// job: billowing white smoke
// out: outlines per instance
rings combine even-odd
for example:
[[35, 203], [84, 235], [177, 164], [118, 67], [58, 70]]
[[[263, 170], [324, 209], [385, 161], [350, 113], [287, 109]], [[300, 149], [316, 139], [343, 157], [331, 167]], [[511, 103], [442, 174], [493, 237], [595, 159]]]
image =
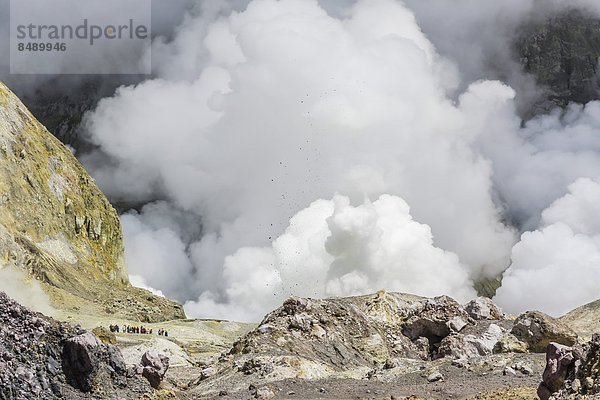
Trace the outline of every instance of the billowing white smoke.
[[[472, 280], [501, 273], [509, 264], [511, 249], [518, 237], [502, 221], [501, 211], [535, 229], [541, 211], [566, 192], [567, 186], [580, 176], [600, 176], [595, 137], [590, 132], [596, 125], [596, 108], [575, 109], [563, 120], [558, 114], [534, 120], [523, 130], [515, 111], [514, 91], [500, 82], [484, 81], [468, 84], [456, 65], [439, 56], [405, 4], [392, 0], [361, 0], [347, 10], [327, 13], [316, 0], [253, 0], [245, 11], [223, 16], [217, 7], [185, 19], [173, 41], [159, 40], [154, 44], [159, 78], [120, 90], [114, 98], [104, 100], [86, 123], [92, 139], [111, 160], [94, 157], [87, 164], [110, 197], [143, 202], [163, 200], [123, 216], [127, 257], [132, 273], [144, 277], [143, 283], [187, 303], [187, 312], [195, 316], [255, 319], [290, 295], [330, 296], [365, 293], [383, 288], [426, 295], [447, 294], [463, 299], [473, 296]], [[534, 302], [511, 296], [502, 302], [525, 309]], [[507, 277], [504, 290], [519, 286]], [[511, 271], [520, 269], [516, 259]]]
[[50, 301], [38, 282], [23, 271], [4, 266], [0, 262], [0, 290], [21, 304], [35, 311], [40, 312], [48, 316], [55, 316], [58, 312], [50, 305]]
[[337, 196], [331, 201], [318, 200], [292, 218], [286, 232], [266, 248], [242, 248], [224, 260], [223, 275], [228, 303], [222, 305], [213, 291], [206, 291], [197, 302], [188, 303], [186, 310], [192, 314], [205, 314], [206, 310], [238, 319], [260, 319], [267, 307], [277, 307], [287, 296], [296, 295], [314, 297], [357, 295], [374, 292], [382, 288], [389, 290], [433, 296], [448, 292], [464, 301], [475, 295], [466, 267], [460, 264], [457, 256], [434, 247], [430, 227], [412, 221], [407, 203], [397, 197], [385, 195], [372, 203], [368, 201], [354, 208], [347, 197]]
[[521, 311], [524, 304], [527, 308], [544, 310], [555, 316], [559, 316], [583, 304], [597, 300], [600, 296], [600, 289], [597, 284], [600, 278], [600, 182], [584, 178], [578, 180], [569, 187], [569, 193], [555, 202], [542, 213], [542, 226], [539, 230], [524, 233], [520, 242], [512, 250], [512, 264], [504, 276], [503, 286], [499, 289], [496, 300], [510, 311]]
[[572, 105], [564, 114], [558, 109], [551, 115], [542, 116], [528, 122], [524, 129], [519, 129], [520, 120], [511, 117], [512, 107], [507, 105], [492, 118], [483, 122], [487, 125], [487, 131], [480, 139], [479, 148], [493, 161], [495, 186], [508, 206], [508, 212], [512, 220], [519, 221], [523, 229], [535, 229], [540, 221], [541, 212], [555, 200], [565, 194], [568, 186], [580, 177], [600, 177], [600, 102], [591, 102], [584, 106]]
[[[470, 148], [480, 133], [469, 120], [471, 112], [495, 112], [495, 95], [511, 96], [513, 91], [499, 84], [491, 85], [489, 100], [478, 95], [479, 85], [464, 96], [466, 103], [455, 106], [443, 93], [453, 80], [452, 70], [440, 60], [406, 8], [394, 1], [359, 1], [346, 21], [331, 17], [313, 1], [253, 1], [245, 12], [212, 23], [198, 49], [185, 49], [191, 53], [206, 52], [208, 59], [193, 81], [155, 80], [120, 91], [117, 97], [103, 101], [89, 121], [89, 129], [102, 149], [118, 160], [117, 168], [96, 169], [95, 175], [112, 195], [142, 199], [159, 191], [176, 206], [203, 216], [203, 237], [186, 248], [175, 230], [146, 223], [145, 214], [124, 216], [128, 258], [135, 274], [143, 274], [151, 285], [158, 283], [165, 294], [178, 297], [201, 293], [228, 312], [248, 306], [253, 318], [281, 300], [282, 295], [304, 292], [302, 287], [313, 287], [313, 278], [303, 258], [284, 259], [271, 273], [280, 275], [282, 289], [264, 287], [264, 247], [283, 232], [292, 216], [319, 198], [328, 199], [340, 192], [356, 205], [384, 194], [399, 195], [410, 203], [414, 217], [432, 227], [435, 245], [458, 254], [472, 278], [499, 273], [508, 264], [507, 255], [514, 240], [512, 232], [502, 224], [491, 198], [491, 166]], [[472, 292], [457, 260], [440, 262], [442, 251], [433, 248], [430, 235], [417, 235], [421, 243], [405, 250], [403, 258], [416, 260], [402, 267], [395, 258], [399, 253], [380, 250], [376, 239], [362, 239], [365, 265], [318, 256], [322, 288], [314, 288], [316, 295], [365, 293], [388, 285], [429, 295], [446, 293], [464, 298]], [[248, 295], [234, 295], [241, 282], [260, 282], [263, 291], [272, 291], [269, 297], [255, 295], [255, 304], [248, 303]], [[361, 239], [365, 222], [358, 221], [346, 234]], [[391, 208], [380, 207], [379, 219], [393, 219], [399, 215]], [[195, 315], [215, 315], [215, 309], [191, 307]], [[375, 279], [373, 258], [381, 265], [381, 278]], [[411, 229], [398, 224], [394, 229], [409, 237]], [[314, 239], [325, 255], [325, 237]], [[436, 278], [450, 274], [462, 284]], [[205, 30], [205, 24], [195, 22], [187, 28]], [[283, 261], [297, 274], [284, 274]], [[323, 226], [330, 215], [320, 217]], [[312, 224], [320, 226], [317, 218], [312, 217]], [[431, 249], [419, 253], [421, 245]], [[416, 274], [417, 259], [422, 269]]]
[[[200, 220], [175, 209], [162, 201], [144, 206], [140, 214], [133, 212], [122, 217], [122, 223], [124, 231], [125, 245], [129, 271], [132, 276], [130, 280], [133, 285], [144, 288], [160, 288], [174, 298], [181, 301], [188, 300], [181, 295], [190, 292], [194, 289], [193, 281], [194, 268], [187, 254], [187, 243], [197, 236], [201, 227]], [[152, 270], [152, 274], [147, 273]]]

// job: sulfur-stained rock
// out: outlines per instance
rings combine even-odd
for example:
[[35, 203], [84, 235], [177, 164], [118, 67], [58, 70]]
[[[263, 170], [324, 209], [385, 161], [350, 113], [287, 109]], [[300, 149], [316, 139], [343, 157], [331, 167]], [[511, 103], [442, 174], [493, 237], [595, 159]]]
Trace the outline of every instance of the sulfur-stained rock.
[[63, 145], [42, 126], [8, 88], [0, 82], [0, 145], [4, 150], [0, 162], [0, 197], [5, 199], [0, 210], [0, 223], [4, 229], [3, 235], [10, 235], [14, 242], [9, 250], [17, 260], [29, 260], [36, 275], [59, 287], [67, 284], [60, 272], [61, 267], [73, 269], [75, 265], [80, 271], [92, 274], [95, 278], [123, 286], [127, 281], [127, 273], [123, 260], [122, 232], [117, 214], [95, 183], [67, 148]]
[[[69, 150], [40, 124], [10, 90], [0, 81], [0, 264], [7, 268], [23, 270], [41, 282], [43, 287], [52, 299], [57, 298], [60, 306], [71, 304], [73, 308], [83, 305], [93, 307], [95, 312], [123, 315], [135, 319], [158, 321], [185, 317], [182, 307], [175, 303], [130, 286], [124, 261], [123, 236], [118, 215], [94, 181]], [[130, 295], [135, 300], [133, 305], [122, 306], [113, 303]]]
[[509, 333], [505, 333], [497, 342], [494, 349], [494, 353], [526, 353], [528, 350], [528, 345], [516, 338], [513, 334]]
[[115, 334], [104, 327], [97, 327], [92, 330], [92, 333], [98, 337], [102, 343], [107, 344], [115, 345], [117, 342], [116, 336]]
[[530, 351], [541, 353], [546, 352], [547, 346], [552, 342], [570, 346], [574, 345], [577, 341], [577, 334], [565, 324], [543, 313], [536, 311], [531, 311], [521, 315], [516, 319], [511, 332], [517, 339], [526, 343]]

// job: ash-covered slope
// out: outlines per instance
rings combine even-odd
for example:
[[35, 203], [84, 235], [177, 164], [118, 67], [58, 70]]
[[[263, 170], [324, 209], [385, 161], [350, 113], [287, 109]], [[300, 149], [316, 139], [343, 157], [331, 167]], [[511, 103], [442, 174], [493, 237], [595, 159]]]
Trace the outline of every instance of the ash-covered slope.
[[68, 304], [77, 304], [82, 299], [99, 305], [99, 310], [120, 313], [153, 321], [185, 317], [181, 307], [171, 302], [129, 286], [123, 255], [122, 231], [117, 213], [89, 175], [70, 152], [35, 119], [20, 101], [4, 84], [0, 83], [0, 267], [23, 269], [54, 289], [53, 298]]
[[60, 322], [31, 311], [8, 298], [5, 294], [0, 292], [0, 400], [27, 399], [109, 399], [118, 398], [137, 399], [152, 391], [146, 380], [128, 371], [119, 350], [115, 346], [101, 344], [95, 336], [69, 324]]
[[572, 327], [578, 334], [578, 335], [586, 340], [590, 340], [593, 335], [600, 332], [600, 300], [579, 307], [571, 311], [564, 316], [560, 318], [564, 323]]

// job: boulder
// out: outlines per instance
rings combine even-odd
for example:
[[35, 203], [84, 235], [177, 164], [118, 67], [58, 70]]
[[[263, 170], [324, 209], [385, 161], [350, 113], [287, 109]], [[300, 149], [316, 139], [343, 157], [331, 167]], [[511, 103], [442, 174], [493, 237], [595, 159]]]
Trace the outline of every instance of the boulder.
[[531, 365], [525, 363], [519, 362], [515, 363], [512, 367], [515, 371], [520, 371], [523, 375], [531, 375], [535, 372], [534, 371]]
[[516, 338], [513, 334], [509, 333], [505, 333], [499, 340], [496, 344], [494, 349], [494, 353], [525, 353], [529, 350], [527, 344], [523, 342]]
[[62, 352], [62, 368], [68, 383], [72, 386], [84, 392], [89, 392], [96, 386], [103, 387], [107, 380], [115, 380], [118, 384], [124, 381], [126, 373], [126, 366], [122, 354], [116, 346], [103, 344], [92, 332], [85, 332], [65, 341]]
[[163, 354], [159, 353], [154, 350], [150, 350], [143, 354], [140, 365], [138, 367], [138, 373], [141, 373], [143, 377], [145, 377], [153, 388], [158, 389], [169, 367], [169, 358]]
[[546, 352], [548, 345], [552, 342], [568, 346], [574, 345], [577, 341], [577, 334], [565, 324], [543, 313], [536, 311], [531, 311], [523, 314], [518, 317], [515, 322], [511, 332], [518, 340], [527, 343], [528, 349], [532, 352], [541, 353]]
[[468, 322], [466, 321], [462, 318], [458, 316], [457, 316], [448, 321], [447, 326], [454, 332], [459, 332], [468, 325]]
[[[258, 388], [255, 395], [253, 396], [257, 399], [262, 400], [267, 400], [271, 399], [275, 397], [275, 392], [274, 394], [273, 390], [268, 387], [264, 387]], [[295, 393], [291, 392], [290, 392], [292, 396]]]
[[428, 382], [432, 383], [435, 382], [442, 381], [444, 380], [444, 376], [438, 371], [436, 371], [432, 373], [427, 377]]
[[484, 331], [476, 328], [469, 328], [465, 334], [458, 334], [449, 336], [442, 340], [438, 352], [439, 356], [451, 357], [454, 359], [469, 359], [473, 357], [489, 355], [493, 353], [498, 342], [504, 334], [504, 330], [499, 326], [495, 324], [490, 324]]
[[89, 332], [80, 335], [67, 340], [63, 348], [63, 369], [68, 381], [72, 386], [85, 392], [91, 391], [93, 380], [97, 367], [99, 361], [97, 353], [99, 348], [102, 344], [99, 339]]
[[481, 336], [469, 335], [464, 336], [464, 342], [468, 344], [472, 344], [478, 351], [480, 355], [488, 355], [492, 354], [495, 346], [504, 333], [504, 330], [496, 324], [491, 324], [485, 332]]
[[504, 314], [501, 308], [494, 303], [491, 299], [483, 297], [479, 297], [472, 300], [465, 305], [464, 308], [468, 315], [475, 320], [500, 320], [504, 319]]
[[538, 389], [538, 395], [541, 400], [548, 400], [551, 394], [558, 392], [564, 384], [570, 369], [572, 369], [576, 358], [573, 352], [573, 348], [555, 343], [550, 343], [547, 348], [546, 359], [546, 367], [543, 373], [542, 382]]
[[546, 358], [547, 362], [542, 381], [538, 389], [538, 396], [543, 400], [551, 399], [556, 400], [566, 400], [586, 398], [598, 398], [600, 394], [600, 334], [595, 334], [590, 342], [572, 347], [564, 346], [554, 343], [549, 344]]

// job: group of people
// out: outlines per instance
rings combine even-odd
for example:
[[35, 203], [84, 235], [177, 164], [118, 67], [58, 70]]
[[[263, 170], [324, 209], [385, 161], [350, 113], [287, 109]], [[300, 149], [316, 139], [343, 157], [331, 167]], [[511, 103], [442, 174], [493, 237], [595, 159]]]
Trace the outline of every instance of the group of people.
[[[119, 333], [144, 334], [153, 334], [153, 329], [142, 326], [135, 326], [123, 325], [122, 327], [118, 325], [110, 325], [109, 330], [114, 333]], [[158, 330], [158, 335], [168, 337], [168, 332], [162, 328]]]
[[158, 330], [158, 334], [159, 336], [163, 336], [167, 337], [169, 336], [167, 331], [161, 328], [161, 329]]

